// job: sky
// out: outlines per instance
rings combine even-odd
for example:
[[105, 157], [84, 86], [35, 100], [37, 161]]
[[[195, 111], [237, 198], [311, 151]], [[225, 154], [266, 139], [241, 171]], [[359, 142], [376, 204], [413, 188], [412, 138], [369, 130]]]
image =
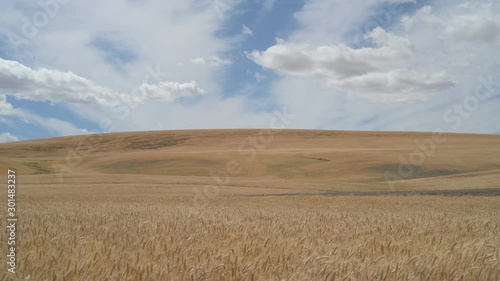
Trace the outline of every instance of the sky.
[[306, 129], [412, 131], [500, 134], [500, 4], [496, 1], [342, 0], [187, 0], [183, 1], [115, 0], [104, 1], [48, 0], [34, 1], [0, 1], [0, 142], [94, 133], [155, 130], [237, 128], [269, 128], [275, 126], [275, 118], [288, 117], [279, 128]]

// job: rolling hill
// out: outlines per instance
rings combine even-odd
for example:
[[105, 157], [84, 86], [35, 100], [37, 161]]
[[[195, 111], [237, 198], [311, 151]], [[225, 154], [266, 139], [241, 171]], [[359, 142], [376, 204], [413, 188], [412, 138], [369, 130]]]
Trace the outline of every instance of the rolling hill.
[[[16, 196], [0, 193], [0, 202], [6, 202], [15, 196], [16, 228], [0, 232], [0, 241], [16, 238], [16, 273], [0, 271], [1, 280], [373, 280], [499, 280], [500, 272], [500, 136], [420, 133], [292, 130], [196, 130], [117, 133], [24, 141], [0, 145], [0, 168], [6, 171], [0, 176], [7, 185], [7, 169], [15, 170]], [[10, 265], [9, 249], [0, 256], [0, 262]], [[2, 218], [8, 218], [7, 207], [0, 210]]]
[[405, 132], [369, 132], [347, 131], [291, 130], [188, 130], [184, 131], [161, 131], [118, 133], [65, 137], [0, 144], [0, 169], [15, 168], [26, 187], [49, 187], [54, 191], [68, 187], [94, 187], [105, 186], [109, 189], [124, 188], [147, 185], [152, 190], [160, 191], [168, 188], [172, 194], [184, 194], [190, 186], [216, 185], [222, 194], [280, 194], [303, 193], [434, 190], [500, 188], [500, 136], [494, 135], [415, 133]]

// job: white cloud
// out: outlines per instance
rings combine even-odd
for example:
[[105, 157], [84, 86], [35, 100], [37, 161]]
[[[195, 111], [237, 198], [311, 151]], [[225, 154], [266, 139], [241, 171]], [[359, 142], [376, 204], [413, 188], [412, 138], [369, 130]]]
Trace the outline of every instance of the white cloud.
[[12, 135], [8, 132], [4, 133], [0, 133], [0, 143], [4, 143], [9, 142], [19, 141], [20, 140], [16, 137]]
[[214, 0], [216, 1], [211, 1], [212, 5], [212, 7], [219, 18], [222, 20], [224, 19], [231, 14], [242, 1], [243, 0]]
[[267, 77], [263, 74], [259, 72], [255, 72], [254, 77], [257, 82], [259, 82], [265, 79], [267, 79]]
[[242, 34], [245, 35], [250, 35], [250, 36], [254, 35], [253, 31], [247, 26], [244, 23], [242, 26]]
[[228, 65], [232, 64], [232, 61], [229, 59], [225, 58], [221, 58], [217, 56], [211, 56], [207, 58], [205, 58], [199, 57], [191, 59], [191, 61], [193, 64], [204, 65], [208, 65], [217, 67], [219, 66]]
[[341, 80], [336, 80], [328, 81], [327, 84], [348, 91], [351, 96], [365, 98], [369, 100], [383, 102], [413, 102], [426, 100], [424, 93], [428, 93], [443, 90], [454, 86], [455, 82], [451, 80], [446, 73], [423, 74], [408, 70], [394, 70], [384, 73], [370, 73]]
[[294, 31], [287, 39], [289, 42], [314, 44], [319, 45], [331, 45], [338, 44], [345, 41], [345, 35], [351, 35], [355, 29], [359, 29], [363, 34], [375, 27], [374, 24], [384, 28], [395, 22], [405, 9], [399, 4], [404, 3], [414, 3], [417, 1], [395, 0], [391, 1], [383, 0], [354, 0], [350, 1], [336, 0], [310, 0], [304, 2], [303, 9], [295, 13], [294, 17], [299, 24], [300, 28]]
[[[493, 75], [493, 81], [499, 81], [500, 61], [495, 45], [484, 39], [484, 34], [495, 34], [486, 28], [487, 24], [481, 23], [481, 17], [485, 18], [484, 22], [499, 19], [500, 7], [491, 1], [479, 0], [460, 7], [456, 1], [446, 0], [429, 3], [433, 8], [424, 8], [403, 16], [409, 10], [396, 7], [378, 6], [382, 1], [374, 0], [354, 1], [326, 0], [313, 0], [305, 2], [303, 9], [294, 15], [299, 28], [284, 40], [279, 41], [269, 49], [252, 53], [250, 57], [263, 67], [270, 68], [282, 74], [279, 80], [271, 83], [271, 94], [277, 103], [285, 105], [300, 116], [297, 120], [301, 128], [319, 128], [380, 130], [407, 130], [430, 131], [437, 128], [454, 132], [470, 132], [487, 133], [498, 132], [500, 128], [492, 109], [500, 107], [500, 101], [497, 97], [481, 103], [479, 109], [471, 113], [458, 129], [442, 116], [447, 110], [461, 106], [482, 84], [478, 80]], [[335, 53], [342, 53], [355, 71], [347, 71], [342, 66], [338, 69], [318, 62], [332, 61], [334, 56], [320, 56], [319, 48], [325, 47], [329, 50], [343, 46], [351, 46], [359, 25], [376, 23], [377, 17], [389, 13], [389, 17], [378, 23], [388, 31], [362, 38], [372, 42], [377, 38], [382, 43], [369, 48], [371, 54], [383, 47], [394, 50], [384, 39], [384, 33], [407, 41], [411, 56], [395, 60], [391, 59], [372, 64], [373, 60], [360, 60], [356, 49]], [[462, 16], [479, 19], [477, 26], [468, 21], [474, 31], [464, 33], [469, 34], [476, 32], [482, 36], [459, 35], [460, 29], [451, 26], [459, 26], [455, 20]], [[371, 46], [366, 40], [361, 46]], [[498, 83], [494, 91], [498, 94]], [[398, 21], [401, 15], [404, 21]]]
[[400, 65], [404, 62], [411, 59], [413, 55], [411, 44], [407, 39], [390, 34], [381, 28], [377, 28], [365, 36], [371, 39], [378, 47], [374, 48], [366, 47], [368, 48], [353, 49], [342, 44], [330, 46], [319, 46], [315, 47], [304, 44], [299, 44], [287, 43], [280, 41], [275, 45], [262, 52], [258, 51], [254, 51], [248, 55], [253, 61], [262, 66], [273, 69], [284, 74], [303, 77], [327, 77], [333, 79], [345, 78], [364, 74], [382, 68], [383, 66]]
[[205, 64], [207, 63], [205, 59], [200, 57], [196, 58], [191, 59], [191, 62], [194, 64]]
[[[240, 0], [224, 0], [220, 1], [202, 0], [189, 0], [177, 3], [166, 1], [131, 1], [111, 0], [104, 3], [97, 1], [85, 2], [73, 1], [61, 6], [59, 13], [50, 19], [50, 23], [38, 29], [38, 33], [19, 48], [19, 53], [14, 52], [9, 44], [2, 45], [2, 50], [11, 55], [9, 58], [30, 67], [37, 65], [50, 69], [55, 69], [65, 72], [70, 71], [89, 80], [102, 87], [121, 93], [128, 93], [134, 88], [144, 83], [144, 79], [148, 74], [147, 68], [158, 65], [168, 75], [168, 79], [157, 81], [152, 80], [146, 83], [158, 83], [164, 80], [181, 82], [194, 80], [206, 91], [212, 93], [218, 89], [219, 85], [212, 73], [218, 70], [187, 64], [180, 69], [177, 63], [186, 62], [195, 57], [209, 58], [212, 54], [222, 54], [231, 48], [230, 42], [216, 36], [216, 32], [226, 20], [218, 16], [217, 7], [226, 14], [234, 12]], [[37, 1], [15, 5], [2, 2], [0, 6], [2, 13], [10, 13], [15, 16], [0, 18], [0, 36], [7, 38], [9, 32], [22, 36], [23, 21], [21, 15], [30, 18], [37, 11], [43, 11]], [[108, 52], [115, 52], [117, 57], [121, 56], [122, 46], [126, 46], [126, 51], [133, 54], [133, 60], [127, 60], [118, 68], [93, 43], [96, 38], [110, 39], [113, 44]]]
[[448, 17], [443, 17], [435, 14], [432, 6], [425, 6], [420, 9], [412, 16], [406, 16], [402, 20], [406, 30], [408, 31], [415, 27], [423, 25], [430, 25], [439, 32], [441, 37], [445, 39], [454, 39], [463, 41], [467, 41], [491, 43], [500, 43], [500, 18], [494, 9], [492, 3], [478, 3], [472, 4], [468, 2], [464, 2], [455, 9], [453, 14]]
[[8, 103], [6, 99], [6, 95], [2, 94], [0, 94], [0, 115], [13, 115], [17, 112], [10, 103]]
[[430, 6], [424, 6], [415, 12], [415, 14], [411, 16], [407, 15], [403, 16], [401, 20], [402, 23], [404, 27], [407, 32], [416, 25], [424, 23], [430, 25], [437, 26], [441, 24], [441, 20], [435, 17], [432, 13], [432, 7]]
[[[83, 119], [98, 124], [103, 120], [109, 120], [114, 131], [144, 130], [159, 122], [163, 125], [162, 129], [183, 128], [205, 128], [259, 126], [266, 127], [269, 119], [266, 113], [256, 113], [248, 107], [249, 102], [245, 98], [231, 99], [221, 92], [220, 70], [215, 67], [199, 67], [204, 64], [208, 66], [224, 66], [232, 63], [231, 59], [213, 55], [229, 53], [242, 38], [222, 38], [216, 35], [226, 21], [226, 17], [236, 10], [241, 0], [188, 0], [177, 3], [166, 1], [131, 1], [111, 0], [104, 3], [95, 0], [87, 2], [71, 1], [45, 26], [16, 53], [12, 50], [7, 50], [10, 58], [29, 68], [37, 64], [50, 71], [51, 82], [37, 77], [41, 69], [22, 69], [33, 73], [30, 79], [24, 78], [16, 83], [25, 82], [33, 86], [24, 86], [16, 93], [2, 89], [0, 93], [27, 99], [68, 102], [67, 108]], [[92, 43], [94, 38], [106, 38], [113, 34], [112, 44], [125, 46], [134, 56], [133, 60], [127, 60], [118, 71]], [[15, 5], [1, 2], [0, 7], [3, 14], [25, 15], [30, 16], [41, 8], [34, 2]], [[7, 31], [22, 35], [22, 20], [18, 17], [1, 17], [0, 36], [5, 36]], [[203, 95], [202, 99], [184, 99], [180, 102], [157, 102], [153, 99], [169, 100], [185, 95]], [[166, 79], [157, 80], [148, 69], [158, 65]], [[87, 94], [78, 91], [76, 95], [69, 95], [67, 90], [74, 90], [74, 81], [80, 81]], [[42, 126], [43, 119], [31, 118], [26, 111], [21, 120]], [[65, 132], [78, 132], [79, 128], [65, 126]], [[198, 58], [192, 63], [178, 64], [189, 61], [193, 58]], [[57, 121], [46, 122], [55, 126]], [[138, 99], [143, 99], [142, 103], [134, 103]], [[129, 98], [130, 103], [121, 104]], [[97, 105], [112, 105], [112, 108]], [[72, 78], [68, 82], [61, 78]], [[46, 130], [54, 132], [52, 127]], [[47, 113], [33, 112], [42, 115]], [[10, 75], [10, 67], [6, 72]]]
[[[47, 117], [41, 116], [35, 113], [19, 108], [14, 108], [11, 104], [6, 101], [6, 96], [0, 93], [0, 116], [6, 116], [13, 117], [13, 119], [21, 120], [24, 123], [31, 124], [35, 124], [39, 127], [44, 128], [50, 132], [55, 134], [59, 136], [71, 135], [75, 135], [86, 134], [90, 132], [86, 129], [82, 129], [67, 121], [61, 120], [57, 118]], [[12, 125], [12, 123], [9, 119], [8, 123]]]
[[[112, 95], [125, 95], [124, 99], [132, 99], [124, 104], [119, 97], [116, 103], [100, 92], [91, 94], [89, 98], [102, 97], [103, 103], [118, 106], [96, 106], [96, 101], [68, 103], [68, 108], [81, 118], [99, 125], [104, 119], [111, 124], [109, 131], [159, 129], [151, 125], [160, 122], [163, 129], [182, 128], [206, 128], [258, 126], [267, 126], [268, 116], [264, 113], [256, 113], [248, 107], [249, 102], [245, 98], [231, 99], [221, 92], [220, 69], [216, 68], [231, 64], [231, 59], [214, 55], [229, 53], [242, 38], [222, 38], [216, 34], [226, 22], [226, 17], [236, 11], [241, 0], [188, 0], [177, 3], [166, 1], [131, 1], [111, 0], [104, 3], [95, 0], [86, 3], [70, 1], [59, 14], [51, 19], [50, 24], [40, 29], [37, 35], [25, 45], [20, 56], [12, 58], [27, 66], [38, 65], [64, 73], [71, 72], [106, 90]], [[127, 50], [134, 54], [134, 59], [123, 64], [119, 72], [91, 43], [94, 38], [106, 38], [113, 34], [112, 44], [127, 46]], [[21, 34], [22, 21], [15, 17], [7, 18], [1, 17], [0, 22], [11, 32]], [[1, 3], [0, 8], [20, 14], [26, 13], [25, 7]], [[180, 102], [154, 102], [158, 98], [169, 101], [174, 98], [189, 95], [203, 95], [202, 99], [184, 99]], [[165, 79], [158, 80], [151, 73], [152, 66], [159, 66]], [[37, 11], [37, 2], [26, 3], [31, 11]], [[33, 93], [22, 93], [25, 98], [32, 98]], [[143, 99], [143, 103], [135, 103], [136, 99]], [[4, 29], [0, 28], [0, 35], [4, 35]], [[49, 94], [47, 98], [53, 98], [55, 94]], [[204, 64], [211, 67], [199, 67]], [[35, 123], [36, 119], [27, 122]], [[9, 97], [14, 95], [9, 91]], [[65, 100], [65, 95], [59, 98]]]
[[84, 128], [79, 128], [73, 124], [67, 121], [56, 118], [48, 117], [41, 116], [27, 111], [22, 111], [21, 117], [23, 121], [29, 124], [33, 124], [41, 128], [45, 129], [49, 132], [54, 134], [58, 136], [77, 135], [88, 134], [92, 132]]
[[5, 60], [0, 58], [0, 93], [6, 95], [12, 95], [21, 98], [38, 101], [60, 101], [82, 103], [93, 103], [104, 104], [122, 99], [123, 97], [109, 89], [101, 87], [89, 80], [79, 76], [71, 72], [64, 72], [42, 68], [38, 69], [33, 69], [25, 66], [17, 62]]
[[[432, 130], [441, 119], [442, 108], [464, 100], [464, 96], [474, 92], [478, 76], [499, 73], [497, 50], [485, 36], [496, 32], [496, 27], [488, 31], [488, 22], [499, 17], [498, 5], [485, 6], [489, 1], [478, 0], [467, 6], [451, 0], [431, 2], [431, 14], [437, 21], [416, 20], [407, 31], [397, 21], [401, 15], [411, 9], [388, 9], [385, 0], [308, 0], [293, 16], [297, 29], [291, 30], [286, 40], [258, 53], [263, 62], [284, 75], [276, 79], [268, 77], [271, 88], [265, 104], [259, 104], [261, 109], [273, 105], [285, 106], [298, 117], [289, 127], [344, 129], [407, 129]], [[101, 89], [88, 96], [78, 97], [78, 102], [68, 103], [68, 108], [81, 117], [96, 124], [109, 117], [115, 131], [190, 128], [267, 127], [270, 117], [269, 112], [255, 111], [256, 101], [243, 94], [229, 98], [233, 93], [223, 93], [222, 77], [227, 74], [215, 67], [230, 64], [231, 60], [212, 55], [234, 53], [246, 38], [236, 25], [237, 33], [233, 38], [222, 38], [216, 34], [229, 22], [227, 16], [239, 17], [247, 11], [237, 8], [242, 0], [132, 1], [111, 0], [105, 1], [71, 1], [45, 26], [16, 53], [3, 44], [1, 52], [26, 66], [40, 65], [45, 69], [59, 70], [59, 75], [71, 72], [86, 80], [86, 89]], [[3, 15], [0, 19], [0, 35], [7, 39], [8, 31], [20, 34], [23, 24], [20, 15], [30, 17], [38, 10], [37, 1], [15, 5], [5, 0], [0, 5]], [[500, 105], [498, 99], [492, 99], [471, 115], [470, 123], [463, 122], [462, 131], [498, 132], [495, 111]], [[95, 38], [106, 38], [110, 33], [113, 37], [112, 43], [124, 47], [134, 55], [133, 61], [125, 59], [118, 71], [91, 42]], [[364, 49], [350, 48], [355, 27], [372, 21], [382, 14], [378, 9], [391, 12], [381, 29], [367, 35]], [[124, 111], [117, 107], [96, 106], [98, 96], [106, 104], [114, 102], [101, 91], [113, 96], [122, 94], [131, 100], [145, 100]], [[25, 117], [28, 113], [1, 101], [2, 95], [12, 97], [12, 92], [0, 91], [0, 113], [25, 114], [24, 119], [41, 126], [47, 117], [36, 120]], [[454, 88], [442, 91], [421, 103], [380, 104], [372, 101], [409, 101], [451, 85], [449, 81], [457, 81]], [[183, 99], [178, 102], [158, 102], [155, 98], [171, 101], [177, 96], [202, 95], [200, 99]], [[257, 8], [272, 10], [274, 0], [259, 0]], [[148, 69], [157, 64], [165, 74], [157, 80]], [[79, 128], [64, 125], [66, 132], [78, 132]], [[477, 28], [470, 19], [458, 17], [465, 16], [478, 19]], [[249, 83], [257, 79], [252, 71], [248, 75]], [[471, 25], [462, 30], [461, 19]], [[394, 0], [388, 2], [397, 3], [416, 1]], [[294, 68], [295, 59], [303, 65]], [[58, 100], [66, 101], [68, 97], [61, 95]], [[280, 47], [286, 59], [279, 57]], [[56, 128], [58, 122], [46, 122]], [[377, 87], [388, 88], [383, 94]], [[24, 92], [25, 99], [34, 93]], [[41, 90], [50, 89], [45, 83]], [[291, 52], [300, 55], [291, 58]], [[257, 22], [243, 21], [248, 24]]]
[[248, 55], [253, 61], [264, 67], [271, 68], [282, 74], [301, 77], [317, 77], [323, 79], [325, 85], [346, 91], [353, 97], [359, 97], [381, 102], [403, 102], [424, 100], [424, 93], [447, 89], [453, 86], [454, 82], [444, 73], [427, 74], [405, 69], [394, 68], [407, 65], [414, 57], [413, 48], [408, 38], [398, 36], [388, 33], [383, 29], [379, 27], [364, 36], [378, 46], [374, 48], [368, 47], [355, 49], [342, 45], [312, 47], [304, 44], [290, 44], [282, 41], [262, 52], [255, 51]]
[[154, 84], [143, 83], [133, 95], [122, 93], [100, 86], [88, 79], [79, 76], [71, 72], [64, 72], [44, 68], [34, 69], [25, 66], [17, 62], [5, 60], [0, 58], [0, 94], [7, 95], [12, 95], [18, 98], [36, 101], [46, 101], [85, 104], [94, 104], [110, 106], [128, 102], [142, 102], [146, 99], [172, 100], [179, 96], [194, 95], [206, 93], [203, 89], [197, 87], [195, 82], [184, 83], [172, 82], [162, 82]]
[[149, 84], [143, 83], [139, 88], [139, 93], [146, 97], [139, 100], [151, 99], [164, 100], [169, 101], [173, 100], [178, 97], [185, 96], [191, 96], [205, 94], [206, 92], [202, 89], [198, 87], [195, 81], [193, 81], [186, 83], [170, 82], [162, 82], [155, 84]]

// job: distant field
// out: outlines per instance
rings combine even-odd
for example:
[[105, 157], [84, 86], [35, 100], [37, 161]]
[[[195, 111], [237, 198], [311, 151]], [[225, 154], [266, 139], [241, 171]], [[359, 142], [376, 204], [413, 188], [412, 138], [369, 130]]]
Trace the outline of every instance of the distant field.
[[[18, 273], [14, 276], [4, 270], [0, 273], [0, 280], [500, 280], [500, 136], [447, 134], [438, 138], [428, 133], [313, 131], [307, 130], [199, 130], [125, 133], [70, 137], [0, 144], [0, 179], [6, 183], [7, 168], [16, 169], [18, 192]], [[417, 160], [423, 154], [423, 160], [416, 165], [403, 163]], [[0, 199], [3, 205], [7, 194], [5, 185]], [[1, 253], [0, 263], [6, 264], [6, 255]], [[6, 240], [5, 231], [0, 234], [0, 241]], [[0, 214], [6, 219], [6, 209], [2, 208]]]
[[[428, 133], [315, 131], [308, 130], [199, 130], [195, 131], [170, 131], [119, 133], [59, 138], [20, 142], [0, 145], [0, 169], [14, 168], [23, 175], [36, 175], [22, 178], [31, 186], [61, 188], [64, 193], [67, 187], [80, 186], [90, 180], [92, 186], [98, 185], [109, 186], [109, 182], [130, 186], [147, 181], [151, 188], [180, 188], [184, 190], [186, 185], [215, 184], [212, 176], [220, 178], [221, 194], [242, 194], [347, 191], [373, 191], [500, 188], [500, 136], [451, 134], [439, 136]], [[233, 171], [227, 172], [228, 164]]]

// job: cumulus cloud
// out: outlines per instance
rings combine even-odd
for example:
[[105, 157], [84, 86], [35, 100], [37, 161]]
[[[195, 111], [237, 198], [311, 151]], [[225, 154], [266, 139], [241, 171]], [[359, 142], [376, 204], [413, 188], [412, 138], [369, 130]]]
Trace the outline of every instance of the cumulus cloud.
[[325, 86], [334, 87], [348, 92], [351, 96], [386, 102], [401, 102], [422, 100], [426, 92], [441, 90], [454, 86], [454, 82], [444, 73], [427, 74], [399, 68], [408, 64], [414, 56], [413, 46], [407, 38], [388, 33], [383, 28], [378, 27], [364, 36], [377, 46], [354, 49], [341, 44], [337, 45], [313, 47], [309, 45], [287, 43], [282, 41], [262, 52], [254, 51], [247, 56], [261, 66], [272, 69], [283, 74], [302, 77], [317, 77], [323, 79]]
[[[100, 86], [90, 80], [77, 75], [71, 72], [64, 72], [44, 68], [34, 69], [25, 66], [18, 62], [6, 60], [0, 58], [0, 94], [4, 95], [3, 99], [5, 102], [5, 95], [12, 95], [18, 98], [36, 101], [42, 101], [61, 102], [81, 104], [96, 104], [108, 106], [113, 106], [120, 103], [131, 102], [142, 102], [146, 99], [153, 99], [170, 101], [179, 96], [194, 95], [206, 93], [203, 89], [197, 87], [194, 81], [188, 83], [168, 82], [162, 82], [154, 84], [143, 83], [135, 93], [131, 94], [117, 92], [113, 90]], [[9, 109], [4, 103], [5, 110]], [[1, 98], [0, 100], [0, 108], [2, 107]]]
[[43, 68], [37, 69], [33, 69], [25, 66], [18, 62], [6, 60], [0, 58], [0, 93], [14, 95], [19, 98], [40, 101], [62, 101], [80, 103], [93, 103], [104, 104], [107, 102], [112, 102], [123, 97], [109, 89], [99, 86], [89, 80], [79, 76], [71, 72], [63, 72]]
[[8, 132], [4, 132], [6, 133], [0, 133], [0, 143], [2, 143], [18, 141], [19, 139]]
[[[229, 126], [236, 127], [246, 124], [266, 124], [253, 114], [245, 115], [247, 102], [229, 103], [221, 92], [221, 80], [217, 74], [221, 71], [213, 66], [224, 66], [232, 63], [229, 58], [213, 56], [228, 53], [234, 48], [233, 44], [240, 39], [230, 40], [218, 36], [217, 32], [228, 22], [227, 17], [235, 14], [240, 15], [239, 5], [241, 0], [203, 1], [183, 1], [176, 3], [168, 1], [124, 1], [112, 0], [104, 4], [92, 1], [85, 3], [74, 1], [64, 6], [64, 12], [50, 18], [50, 23], [40, 29], [36, 36], [15, 50], [7, 41], [0, 48], [6, 59], [18, 61], [32, 69], [27, 72], [41, 72], [35, 65], [58, 71], [57, 75], [51, 72], [51, 81], [60, 82], [60, 78], [71, 71], [74, 75], [87, 80], [82, 82], [84, 89], [92, 89], [88, 95], [72, 91], [74, 84], [68, 82], [48, 91], [46, 83], [40, 83], [39, 79], [24, 79], [12, 78], [19, 84], [29, 83], [31, 87], [8, 89], [0, 81], [0, 95], [25, 99], [49, 101], [53, 103], [67, 102], [64, 107], [82, 119], [76, 121], [73, 115], [57, 112], [44, 112], [35, 107], [31, 113], [43, 118], [34, 120], [23, 108], [13, 108], [24, 115], [17, 118], [7, 117], [22, 126], [28, 122], [43, 128], [52, 135], [64, 133], [54, 131], [57, 121], [45, 122], [48, 116], [73, 124], [73, 128], [66, 126], [66, 131], [71, 133], [80, 130], [80, 120], [90, 121], [90, 129], [98, 130], [102, 120], [108, 120], [112, 126], [105, 128], [106, 131], [144, 130], [161, 121], [164, 129], [196, 127], [204, 128]], [[19, 5], [10, 4], [4, 1], [0, 5], [5, 14], [22, 15], [22, 17], [0, 17], [1, 26], [0, 33], [6, 39], [10, 33], [23, 37], [23, 15], [30, 18], [34, 13], [43, 11], [36, 1]], [[158, 99], [170, 101], [178, 97], [207, 94], [202, 101], [194, 99], [184, 102], [157, 102]], [[13, 109], [10, 105], [2, 104], [0, 115]], [[44, 123], [53, 125], [54, 129], [42, 127]], [[3, 70], [12, 76], [10, 66]], [[181, 118], [173, 112], [186, 112]], [[192, 63], [187, 63], [193, 58], [201, 58]], [[31, 93], [33, 89], [44, 93]], [[207, 107], [215, 109], [207, 113]], [[200, 63], [208, 66], [200, 68]]]
[[[269, 94], [263, 102], [253, 99], [256, 95], [224, 92], [227, 81], [235, 85], [256, 82], [256, 68], [250, 68], [247, 77], [250, 81], [238, 81], [242, 76], [237, 70], [222, 72], [218, 67], [232, 63], [228, 58], [213, 58], [213, 54], [234, 54], [234, 58], [247, 47], [240, 23], [257, 26], [261, 15], [269, 9], [271, 18], [282, 12], [272, 8], [275, 0], [257, 0], [258, 13], [246, 14], [250, 5], [240, 5], [241, 0], [203, 1], [124, 1], [112, 0], [104, 3], [72, 1], [31, 39], [15, 53], [6, 43], [2, 47], [2, 53], [29, 66], [39, 65], [65, 73], [69, 70], [107, 91], [113, 98], [101, 93], [78, 99], [66, 107], [74, 113], [97, 126], [101, 120], [109, 117], [113, 131], [157, 129], [267, 126], [270, 116], [263, 110], [255, 111], [256, 103], [262, 109], [281, 104], [299, 117], [289, 126], [304, 128], [349, 129], [432, 130], [441, 119], [441, 112], [461, 101], [477, 87], [477, 77], [498, 73], [499, 63], [494, 39], [497, 32], [498, 5], [488, 6], [491, 1], [481, 0], [461, 5], [453, 0], [429, 2], [432, 7], [425, 16], [425, 8], [414, 14], [415, 5], [398, 6], [406, 0], [309, 0], [301, 3], [302, 8], [293, 12], [293, 21], [298, 22], [283, 33], [270, 24], [270, 32], [277, 32], [287, 38], [268, 49], [259, 49], [253, 58], [259, 64], [283, 74], [279, 79], [269, 75], [264, 86], [255, 89]], [[498, 124], [492, 116], [496, 116], [500, 99], [491, 99], [472, 115], [459, 130], [473, 132], [497, 132]], [[31, 16], [38, 8], [37, 1], [16, 5], [4, 0], [0, 5], [5, 14]], [[0, 17], [0, 33], [7, 39], [10, 32], [22, 35], [23, 17]], [[96, 97], [100, 97], [106, 105], [129, 91], [125, 98], [144, 102], [123, 114], [122, 107], [112, 108], [97, 106]], [[5, 94], [10, 98], [16, 93], [2, 88], [5, 83], [0, 83], [0, 113], [19, 114], [22, 109], [14, 108], [5, 101]], [[153, 98], [171, 100], [184, 95], [200, 95], [205, 92], [211, 93], [193, 102], [156, 102]], [[150, 67], [159, 65], [168, 79], [157, 79], [151, 83], [144, 80], [145, 75], [151, 74]], [[217, 36], [233, 19], [238, 22], [235, 36], [231, 38]], [[423, 103], [376, 104], [369, 101], [420, 101], [427, 93], [441, 91]], [[368, 23], [361, 31], [363, 36], [367, 25], [379, 24], [384, 29], [375, 29], [364, 37], [352, 33], [363, 23]], [[37, 120], [31, 119], [24, 110], [26, 120], [41, 126], [45, 123], [56, 127], [58, 122], [46, 122], [48, 112], [34, 112], [46, 117]], [[111, 44], [92, 45], [93, 39], [112, 36]], [[400, 26], [399, 18], [408, 14], [408, 27]], [[352, 48], [354, 35], [361, 40], [358, 45], [366, 48]], [[34, 95], [29, 87], [21, 93], [27, 99]], [[185, 82], [194, 80], [198, 83], [160, 82], [164, 80]], [[69, 116], [53, 115], [62, 121]], [[65, 131], [81, 130], [75, 126]], [[58, 100], [67, 101], [63, 94]], [[133, 17], [135, 21], [122, 21]], [[103, 50], [115, 51], [109, 54]], [[228, 99], [233, 95], [239, 98]]]
[[176, 97], [187, 96], [191, 96], [205, 94], [206, 92], [202, 89], [198, 87], [195, 81], [185, 83], [171, 82], [167, 81], [154, 84], [147, 84], [145, 83], [141, 85], [138, 90], [146, 99], [154, 99], [170, 101], [175, 99]]
[[390, 34], [381, 28], [377, 28], [365, 36], [371, 40], [379, 47], [373, 48], [369, 47], [357, 49], [354, 49], [342, 44], [327, 46], [319, 46], [315, 47], [304, 44], [287, 43], [283, 41], [278, 41], [278, 44], [271, 47], [264, 51], [254, 51], [247, 56], [261, 66], [275, 70], [280, 73], [295, 76], [308, 77], [321, 76], [338, 79], [361, 75], [379, 69], [384, 66], [393, 65], [398, 65], [412, 58], [413, 53], [411, 45], [408, 39]]
[[[409, 4], [402, 6], [381, 4], [381, 0], [352, 1], [330, 0], [311, 0], [305, 2], [302, 10], [294, 14], [299, 27], [286, 38], [286, 45], [309, 45], [312, 50], [324, 46], [354, 45], [354, 39], [369, 39], [357, 41], [356, 46], [371, 46], [372, 39], [359, 34], [359, 25], [372, 27], [379, 25], [392, 34], [408, 40], [411, 45], [412, 55], [410, 59], [395, 63], [391, 66], [380, 64], [375, 65], [378, 69], [370, 70], [366, 73], [338, 79], [330, 79], [326, 75], [309, 76], [284, 73], [272, 68], [282, 74], [278, 81], [272, 81], [271, 95], [280, 103], [286, 104], [291, 111], [300, 113], [300, 127], [316, 127], [342, 129], [387, 130], [407, 130], [430, 131], [439, 127], [445, 131], [490, 133], [499, 131], [499, 124], [490, 117], [499, 115], [493, 111], [500, 107], [500, 99], [494, 98], [481, 103], [479, 111], [467, 112], [468, 118], [464, 118], [459, 129], [442, 116], [447, 110], [459, 108], [483, 85], [480, 81], [492, 76], [494, 81], [498, 81], [500, 62], [497, 49], [498, 45], [479, 34], [496, 34], [487, 29], [488, 24], [480, 23], [483, 16], [488, 23], [500, 13], [499, 6], [487, 0], [479, 0], [461, 5], [462, 1], [445, 0], [428, 3], [429, 7], [418, 8]], [[467, 20], [470, 27], [461, 30], [455, 20], [463, 16], [479, 19], [477, 25]], [[459, 35], [460, 31], [469, 35], [477, 31], [478, 36]], [[274, 45], [285, 45], [284, 40]], [[403, 92], [400, 85], [405, 84]], [[475, 31], [466, 32], [470, 28]], [[386, 16], [381, 22], [381, 16]]]

